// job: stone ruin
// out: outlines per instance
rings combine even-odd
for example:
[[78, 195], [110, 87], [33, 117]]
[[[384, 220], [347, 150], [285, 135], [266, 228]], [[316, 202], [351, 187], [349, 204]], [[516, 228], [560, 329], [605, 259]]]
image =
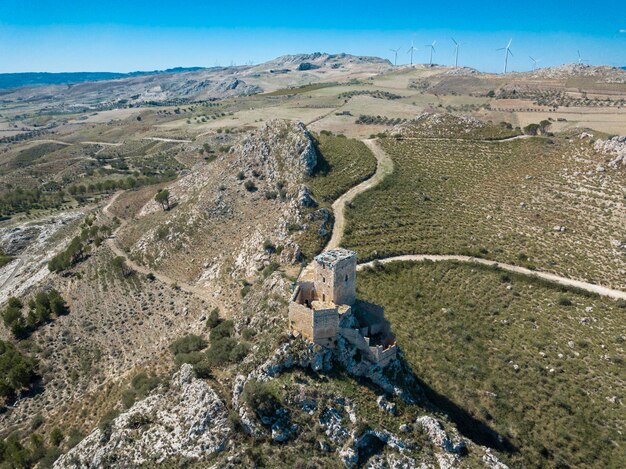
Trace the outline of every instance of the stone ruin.
[[356, 253], [345, 249], [333, 249], [316, 256], [314, 262], [314, 281], [299, 281], [289, 303], [289, 328], [291, 332], [323, 347], [332, 348], [336, 346], [339, 335], [359, 350], [362, 357], [373, 363], [384, 367], [397, 356], [397, 346], [388, 321], [385, 320], [383, 307], [356, 299], [356, 270], [357, 260]]

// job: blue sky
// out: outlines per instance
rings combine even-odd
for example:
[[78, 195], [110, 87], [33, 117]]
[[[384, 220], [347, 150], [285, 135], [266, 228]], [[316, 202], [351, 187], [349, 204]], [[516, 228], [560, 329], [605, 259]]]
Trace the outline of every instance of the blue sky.
[[398, 56], [400, 64], [409, 61], [407, 50], [413, 40], [418, 48], [416, 62], [428, 61], [428, 52], [424, 45], [437, 39], [435, 62], [445, 64], [453, 63], [453, 37], [462, 43], [459, 63], [488, 71], [501, 71], [502, 53], [494, 51], [513, 38], [510, 70], [527, 70], [533, 67], [528, 55], [541, 59], [540, 66], [547, 66], [576, 61], [578, 49], [590, 63], [626, 66], [626, 0], [606, 0], [601, 2], [549, 0], [541, 2], [474, 2], [451, 0], [446, 2], [398, 1], [391, 3], [372, 0], [299, 2], [295, 1], [255, 2], [244, 0], [224, 2], [188, 0], [179, 2], [156, 0], [90, 2], [86, 0], [0, 0], [0, 72], [39, 71], [124, 71], [160, 69], [178, 66], [208, 66], [261, 62], [284, 54], [321, 51], [381, 56], [392, 59], [390, 48], [403, 47]]

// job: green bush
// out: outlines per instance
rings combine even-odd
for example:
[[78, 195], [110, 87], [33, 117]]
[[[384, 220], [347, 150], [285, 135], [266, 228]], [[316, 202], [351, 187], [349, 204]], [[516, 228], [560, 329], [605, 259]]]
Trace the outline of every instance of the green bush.
[[195, 374], [197, 378], [203, 379], [207, 379], [212, 378], [211, 367], [211, 363], [206, 357], [202, 357], [204, 358], [192, 366]]
[[22, 312], [23, 304], [15, 298], [10, 298], [7, 307], [2, 311], [1, 316], [6, 327], [11, 330], [14, 336], [19, 339], [25, 338], [35, 330], [44, 324], [50, 321], [53, 317], [57, 317], [68, 313], [67, 305], [57, 290], [51, 290], [38, 292], [29, 302], [29, 312], [25, 318]]
[[280, 401], [274, 393], [268, 384], [263, 382], [252, 380], [245, 385], [242, 395], [244, 402], [260, 417], [270, 417], [274, 415], [276, 411], [280, 406]]
[[560, 297], [558, 301], [559, 305], [563, 306], [568, 307], [572, 305], [572, 303], [570, 299], [566, 297]]
[[11, 397], [18, 391], [29, 388], [39, 378], [38, 371], [38, 364], [35, 358], [22, 354], [12, 343], [8, 342], [0, 341], [0, 399], [5, 399]]
[[61, 429], [57, 427], [55, 427], [52, 431], [50, 435], [50, 442], [52, 446], [57, 447], [59, 446], [64, 439], [65, 438], [63, 433]]
[[221, 321], [219, 314], [219, 310], [218, 308], [214, 308], [209, 315], [209, 316], [207, 320], [207, 327], [211, 329], [212, 329], [219, 325]]
[[232, 320], [225, 320], [212, 329], [210, 333], [210, 339], [212, 343], [226, 337], [231, 337], [233, 333], [234, 328], [234, 324]]
[[205, 340], [200, 336], [191, 334], [180, 338], [175, 340], [170, 346], [170, 351], [176, 355], [183, 353], [188, 353], [198, 351], [206, 348], [207, 344]]
[[231, 363], [231, 353], [237, 345], [237, 340], [230, 337], [224, 337], [211, 343], [210, 347], [206, 352], [205, 356], [208, 364], [211, 366], [224, 366]]

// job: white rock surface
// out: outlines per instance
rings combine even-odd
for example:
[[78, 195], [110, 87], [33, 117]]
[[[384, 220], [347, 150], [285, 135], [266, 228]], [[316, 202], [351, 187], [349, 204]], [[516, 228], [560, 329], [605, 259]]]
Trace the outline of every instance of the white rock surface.
[[178, 373], [174, 376], [169, 391], [164, 394], [154, 394], [136, 403], [127, 411], [121, 414], [113, 421], [109, 435], [104, 434], [99, 429], [95, 430], [74, 448], [57, 460], [54, 468], [90, 468], [135, 467], [149, 462], [159, 464], [169, 456], [174, 456], [195, 459], [224, 450], [231, 432], [227, 408], [214, 390], [204, 381], [194, 378], [191, 365], [183, 365]]

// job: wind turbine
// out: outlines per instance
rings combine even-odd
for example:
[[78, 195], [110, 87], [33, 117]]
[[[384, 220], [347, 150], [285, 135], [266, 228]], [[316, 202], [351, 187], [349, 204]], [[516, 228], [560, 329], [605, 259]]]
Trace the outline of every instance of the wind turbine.
[[537, 60], [535, 59], [531, 56], [529, 56], [529, 57], [533, 63], [533, 70], [534, 72], [537, 68], [537, 63], [541, 61], [541, 59]]
[[582, 65], [584, 63], [589, 61], [584, 59], [583, 59], [581, 55], [579, 50], [577, 51], [578, 57], [578, 65]]
[[451, 38], [451, 39], [455, 45], [455, 68], [458, 68], [458, 60], [459, 48], [461, 44], [457, 42], [454, 38]]
[[435, 52], [435, 47], [436, 41], [433, 41], [433, 43], [429, 45], [425, 45], [425, 47], [430, 48], [430, 61], [429, 65], [432, 66], [433, 52]]
[[497, 49], [497, 51], [505, 50], [504, 70], [504, 74], [508, 73], [507, 72], [508, 62], [508, 58], [509, 54], [512, 56], [514, 56], [510, 49], [511, 43], [512, 43], [512, 39], [511, 39], [506, 47]]
[[413, 42], [413, 40], [411, 46], [407, 52], [408, 54], [409, 52], [411, 57], [410, 62], [412, 66], [413, 64], [413, 54], [415, 50], [415, 48]]
[[397, 66], [397, 59], [398, 51], [402, 48], [400, 47], [397, 49], [390, 49], [390, 51], [394, 52], [395, 56], [394, 62], [394, 66]]

